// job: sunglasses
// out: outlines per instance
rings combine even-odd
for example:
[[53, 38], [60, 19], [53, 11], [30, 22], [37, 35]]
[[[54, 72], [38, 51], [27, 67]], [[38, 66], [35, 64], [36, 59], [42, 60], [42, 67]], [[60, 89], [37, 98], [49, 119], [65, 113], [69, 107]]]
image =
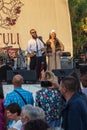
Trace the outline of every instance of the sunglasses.
[[37, 31], [33, 31], [33, 32], [30, 33], [32, 34], [37, 33], [35, 32]]

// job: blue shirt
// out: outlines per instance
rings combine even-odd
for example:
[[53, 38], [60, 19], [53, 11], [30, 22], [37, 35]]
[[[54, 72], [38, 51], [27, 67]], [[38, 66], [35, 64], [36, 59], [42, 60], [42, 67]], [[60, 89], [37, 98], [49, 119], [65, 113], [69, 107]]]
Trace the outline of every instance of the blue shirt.
[[32, 93], [23, 89], [24, 88], [18, 87], [20, 88], [15, 88], [13, 91], [6, 95], [6, 100], [5, 98], [4, 106], [8, 106], [10, 104], [15, 102], [18, 103], [21, 108], [25, 105], [25, 104], [21, 96], [14, 91], [15, 90], [16, 90], [22, 95], [25, 100], [26, 100], [27, 104], [32, 104], [33, 105], [34, 103], [34, 99]]

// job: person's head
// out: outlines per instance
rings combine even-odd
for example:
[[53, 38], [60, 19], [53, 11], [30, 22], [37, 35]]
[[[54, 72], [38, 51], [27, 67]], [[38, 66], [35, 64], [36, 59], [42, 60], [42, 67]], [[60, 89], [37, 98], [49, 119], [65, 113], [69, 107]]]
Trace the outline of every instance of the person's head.
[[20, 116], [21, 112], [21, 108], [17, 103], [13, 103], [9, 105], [6, 107], [7, 118], [10, 119], [15, 120], [16, 118], [16, 117]]
[[82, 86], [85, 88], [87, 88], [87, 74], [83, 74], [81, 77]]
[[39, 114], [37, 109], [33, 106], [29, 104], [27, 105], [25, 105], [22, 109], [21, 115], [21, 119], [22, 123], [28, 122], [28, 121], [37, 119]]
[[21, 87], [21, 86], [24, 82], [23, 77], [19, 74], [18, 74], [14, 76], [12, 82], [15, 88], [16, 87]]
[[55, 30], [51, 30], [50, 34], [49, 35], [49, 39], [54, 38], [56, 38], [56, 34]]
[[24, 130], [48, 130], [50, 128], [48, 124], [46, 124], [48, 123], [40, 119], [38, 119], [36, 120], [30, 121], [25, 124]]
[[42, 75], [42, 80], [55, 80], [56, 78], [56, 77], [52, 71], [45, 71]]
[[34, 107], [36, 108], [38, 112], [38, 116], [37, 119], [43, 119], [44, 121], [45, 117], [45, 113], [43, 109], [37, 106]]
[[77, 73], [73, 71], [71, 74], [70, 72], [70, 76], [72, 76], [76, 79], [77, 83], [76, 81], [77, 87], [77, 91], [78, 93], [82, 93], [80, 82], [80, 81], [79, 77]]
[[[61, 92], [61, 94], [63, 95], [65, 99], [68, 100], [69, 98], [71, 98], [72, 95], [76, 92], [77, 89], [77, 85], [76, 85], [76, 79], [73, 77], [72, 76], [69, 76], [62, 79], [60, 83], [60, 92]], [[67, 98], [68, 98], [68, 99]]]
[[87, 73], [87, 65], [83, 66], [80, 66], [79, 70], [80, 68], [80, 74], [81, 76]]
[[36, 39], [37, 37], [37, 33], [35, 29], [31, 29], [30, 32], [30, 33], [32, 37], [32, 38]]

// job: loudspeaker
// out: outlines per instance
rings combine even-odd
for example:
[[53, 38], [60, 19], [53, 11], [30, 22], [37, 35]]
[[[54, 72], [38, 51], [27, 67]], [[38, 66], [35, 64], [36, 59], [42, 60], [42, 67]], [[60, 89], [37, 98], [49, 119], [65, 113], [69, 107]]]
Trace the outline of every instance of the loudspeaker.
[[13, 70], [15, 71], [11, 70], [8, 70], [7, 73], [7, 82], [11, 82], [13, 78], [14, 75], [19, 74], [23, 76], [25, 84], [26, 83], [33, 83], [37, 81], [36, 71], [34, 70]]
[[62, 57], [60, 60], [62, 70], [63, 69], [72, 69], [73, 67], [73, 59], [70, 59], [66, 57]]
[[58, 77], [63, 77], [68, 76], [72, 71], [73, 73], [74, 69], [55, 69], [51, 71]]
[[58, 78], [58, 82], [60, 83], [61, 79], [67, 76], [75, 70], [73, 69], [55, 69], [51, 71], [55, 74], [55, 76], [59, 77]]

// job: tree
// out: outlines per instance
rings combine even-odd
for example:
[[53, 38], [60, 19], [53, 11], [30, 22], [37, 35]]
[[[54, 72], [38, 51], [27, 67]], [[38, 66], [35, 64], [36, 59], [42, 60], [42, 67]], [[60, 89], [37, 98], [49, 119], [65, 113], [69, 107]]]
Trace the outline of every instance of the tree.
[[75, 57], [77, 57], [81, 54], [83, 49], [82, 48], [84, 43], [87, 42], [87, 0], [69, 0], [68, 3], [69, 1], [69, 5], [71, 20], [72, 29], [73, 43], [73, 48], [74, 52], [73, 53]]

